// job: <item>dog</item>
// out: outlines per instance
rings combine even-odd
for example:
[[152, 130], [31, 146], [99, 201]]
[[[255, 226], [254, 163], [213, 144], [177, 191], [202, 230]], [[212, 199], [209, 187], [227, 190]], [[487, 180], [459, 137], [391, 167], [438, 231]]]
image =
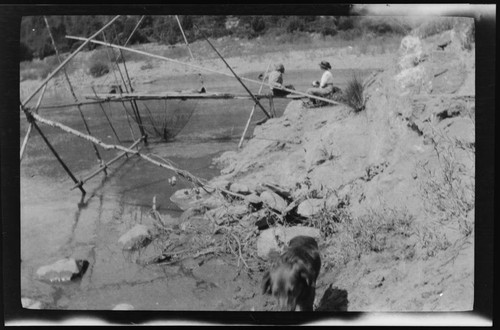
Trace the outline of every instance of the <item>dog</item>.
[[263, 294], [271, 294], [277, 298], [279, 311], [312, 311], [315, 295], [316, 281], [320, 271], [321, 265], [321, 260], [318, 245], [314, 238], [306, 236], [298, 236], [289, 241], [289, 245], [286, 250], [282, 253], [270, 271], [266, 271], [263, 277], [262, 286], [262, 290]]

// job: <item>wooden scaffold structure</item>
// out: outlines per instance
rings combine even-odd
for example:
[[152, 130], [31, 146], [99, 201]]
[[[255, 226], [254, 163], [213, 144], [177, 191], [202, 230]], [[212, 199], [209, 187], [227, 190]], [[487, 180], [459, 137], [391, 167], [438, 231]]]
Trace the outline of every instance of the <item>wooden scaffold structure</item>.
[[[135, 155], [155, 165], [172, 171], [176, 174], [211, 193], [217, 191], [222, 192], [227, 196], [242, 198], [239, 194], [223, 189], [209, 186], [206, 181], [193, 175], [187, 171], [175, 167], [172, 162], [159, 156], [142, 153], [138, 147], [141, 142], [147, 144], [148, 137], [136, 101], [140, 100], [195, 99], [252, 99], [254, 103], [238, 147], [241, 146], [256, 108], [260, 108], [267, 118], [273, 118], [275, 114], [271, 95], [261, 94], [263, 85], [273, 87], [263, 82], [238, 76], [209, 40], [205, 39], [225, 64], [231, 73], [220, 72], [191, 63], [187, 63], [127, 47], [128, 43], [142, 21], [142, 17], [123, 46], [104, 41], [94, 40], [116, 21], [121, 17], [117, 15], [94, 34], [87, 38], [71, 36], [65, 37], [84, 42], [62, 62], [57, 47], [51, 33], [48, 20], [44, 18], [55, 51], [60, 64], [24, 101], [20, 102], [20, 110], [24, 113], [29, 124], [28, 129], [20, 150], [21, 162], [32, 128], [38, 132], [48, 147], [74, 183], [73, 189], [78, 188], [82, 193], [82, 198], [86, 193], [83, 185], [103, 171], [106, 175], [108, 167], [120, 159], [129, 155]], [[134, 91], [122, 51], [130, 52], [191, 67], [198, 70], [202, 89], [203, 87], [202, 71], [224, 75], [235, 78], [242, 86], [248, 94], [211, 93], [188, 93], [170, 92], [151, 94], [140, 93]], [[119, 51], [119, 56], [116, 60], [116, 66], [125, 88], [117, 93], [97, 94], [94, 89], [94, 94], [85, 96], [89, 101], [82, 101], [78, 99], [70, 80], [65, 70], [65, 66], [89, 43], [99, 44]], [[90, 142], [100, 164], [99, 168], [93, 171], [83, 178], [77, 179], [39, 127], [38, 123], [57, 128], [65, 132]], [[65, 105], [46, 106], [42, 108], [54, 108], [72, 106], [76, 106], [83, 122], [86, 132], [81, 132], [61, 123], [41, 117], [38, 112], [49, 81], [62, 70], [75, 103]], [[121, 141], [102, 105], [108, 102], [121, 102], [125, 108], [125, 103], [129, 103], [132, 109], [132, 114], [138, 126], [141, 135], [138, 139], [133, 135], [133, 131], [129, 120], [129, 125], [134, 143], [127, 147], [121, 145]], [[93, 136], [90, 128], [83, 114], [81, 105], [98, 104], [102, 111], [114, 135], [117, 144], [109, 144]], [[281, 89], [290, 92], [289, 99], [306, 97], [316, 99], [333, 104], [340, 104], [335, 101], [288, 89]], [[104, 161], [100, 155], [98, 147], [108, 150], [112, 149], [122, 151], [110, 161]], [[260, 84], [258, 96], [254, 94], [246, 87], [245, 82]], [[195, 60], [177, 15], [176, 17], [192, 60]], [[28, 107], [28, 103], [40, 92], [36, 105], [32, 108]], [[269, 99], [270, 111], [266, 110], [259, 100]], [[121, 70], [118, 61], [123, 64], [124, 74]], [[116, 82], [121, 87], [116, 75], [114, 74]], [[129, 112], [125, 111], [128, 121]], [[265, 72], [269, 69], [270, 63]]]

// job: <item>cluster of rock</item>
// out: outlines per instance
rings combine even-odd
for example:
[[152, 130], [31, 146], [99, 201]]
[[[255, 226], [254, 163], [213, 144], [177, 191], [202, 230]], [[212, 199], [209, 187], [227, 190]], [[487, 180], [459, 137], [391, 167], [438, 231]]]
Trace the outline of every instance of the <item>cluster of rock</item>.
[[[234, 193], [237, 197], [231, 203], [217, 193], [210, 193], [201, 188], [183, 189], [176, 192], [170, 199], [186, 212], [183, 214], [203, 214], [203, 221], [221, 226], [226, 225], [239, 224], [245, 227], [255, 227], [259, 232], [257, 247], [258, 256], [264, 259], [268, 258], [270, 252], [280, 250], [281, 243], [287, 244], [289, 240], [298, 235], [306, 235], [319, 238], [320, 234], [318, 229], [301, 225], [301, 223], [309, 218], [317, 215], [324, 210], [335, 208], [339, 205], [339, 200], [335, 194], [331, 194], [322, 198], [310, 198], [308, 188], [304, 185], [297, 185], [294, 190], [285, 188], [275, 184], [265, 183], [254, 185], [237, 182], [221, 181], [212, 182], [211, 186], [217, 187], [224, 195], [224, 191]], [[294, 220], [295, 226], [282, 226], [275, 221], [280, 218], [287, 220]], [[192, 210], [202, 210], [196, 213]]]

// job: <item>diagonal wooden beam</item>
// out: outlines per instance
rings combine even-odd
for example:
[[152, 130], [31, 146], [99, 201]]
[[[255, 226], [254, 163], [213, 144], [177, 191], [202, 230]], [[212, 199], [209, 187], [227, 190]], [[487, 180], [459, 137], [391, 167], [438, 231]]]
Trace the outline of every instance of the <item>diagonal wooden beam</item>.
[[[241, 148], [242, 145], [247, 131], [254, 113], [256, 108], [256, 104], [254, 104], [252, 109], [245, 127], [239, 143], [237, 148]], [[262, 81], [262, 82], [261, 86], [260, 86], [258, 94], [260, 94], [261, 93], [264, 82], [264, 78]], [[271, 63], [269, 63], [266, 69], [264, 76], [265, 77], [269, 70]]]
[[[30, 134], [34, 124], [30, 123], [27, 131], [22, 145], [20, 151], [20, 158], [21, 162], [22, 160], [24, 153]], [[41, 93], [34, 110], [36, 112], [38, 112], [39, 108], [47, 87], [48, 85], [46, 84], [43, 88]]]

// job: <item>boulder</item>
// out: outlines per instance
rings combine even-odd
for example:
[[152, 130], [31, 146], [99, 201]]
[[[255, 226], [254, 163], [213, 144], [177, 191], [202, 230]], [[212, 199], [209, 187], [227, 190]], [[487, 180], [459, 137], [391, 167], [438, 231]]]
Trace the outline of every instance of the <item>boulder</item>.
[[250, 194], [251, 191], [247, 185], [240, 183], [232, 183], [229, 188], [230, 191], [235, 193], [244, 194]]
[[317, 214], [323, 209], [325, 205], [325, 201], [322, 199], [306, 199], [298, 205], [297, 212], [300, 215], [304, 217], [309, 217], [313, 216]]
[[202, 203], [200, 204], [208, 209], [214, 209], [219, 207], [223, 205], [224, 204], [224, 200], [214, 195], [211, 196], [201, 202]]
[[262, 200], [257, 194], [253, 193], [252, 194], [245, 196], [244, 199], [247, 203], [252, 204], [258, 204], [262, 203]]
[[221, 189], [228, 189], [230, 182], [226, 180], [218, 179], [220, 180], [217, 180], [210, 182], [210, 186], [213, 187]]
[[273, 192], [265, 190], [260, 196], [260, 197], [264, 204], [265, 204], [269, 207], [277, 211], [282, 212], [287, 208], [287, 203], [282, 197], [277, 194]]
[[338, 208], [340, 202], [338, 197], [334, 194], [332, 194], [326, 198], [325, 201], [325, 208], [328, 210], [330, 210]]
[[281, 227], [276, 227], [267, 229], [261, 232], [259, 237], [257, 241], [257, 252], [258, 256], [264, 259], [268, 259], [270, 253], [282, 252], [279, 247], [278, 240], [286, 246], [288, 245], [289, 241], [293, 238], [297, 236], [309, 236], [319, 240], [320, 236], [320, 230], [315, 228], [301, 226], [287, 227], [283, 227], [279, 226]]
[[138, 224], [131, 229], [119, 238], [118, 242], [122, 244], [124, 250], [134, 250], [139, 248], [145, 246], [151, 242], [152, 235], [150, 229], [144, 225]]
[[76, 260], [72, 258], [66, 258], [58, 261], [50, 265], [40, 267], [37, 271], [36, 274], [40, 280], [51, 282], [68, 282], [82, 276], [86, 270], [88, 266], [88, 261], [84, 260]]
[[177, 205], [180, 209], [184, 211], [189, 208], [194, 207], [201, 206], [204, 201], [211, 196], [203, 189], [199, 188], [194, 188], [192, 189], [182, 189], [175, 192], [170, 198], [171, 201]]

